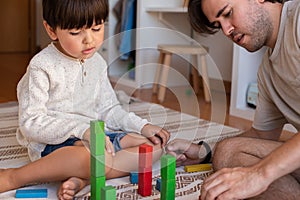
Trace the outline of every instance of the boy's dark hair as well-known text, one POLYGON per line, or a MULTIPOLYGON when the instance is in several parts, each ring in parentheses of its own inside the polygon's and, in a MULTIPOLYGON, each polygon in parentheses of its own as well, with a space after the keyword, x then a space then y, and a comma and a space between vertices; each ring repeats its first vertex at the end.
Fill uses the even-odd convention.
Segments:
MULTIPOLYGON (((214 25, 212 24, 211 24, 203 12, 201 4, 202 2, 202 0, 190 0, 189 3, 188 7, 188 11, 190 23, 193 29, 198 32, 200 33, 213 34, 217 32, 220 28, 212 26, 214 25)), ((283 0, 265 0, 275 4, 277 2, 282 3, 285 1, 283 0)))
POLYGON ((43 0, 43 18, 54 30, 58 27, 62 29, 74 29, 72 28, 79 29, 85 27, 90 28, 94 21, 97 25, 103 23, 107 19, 108 15, 108 0, 43 0))

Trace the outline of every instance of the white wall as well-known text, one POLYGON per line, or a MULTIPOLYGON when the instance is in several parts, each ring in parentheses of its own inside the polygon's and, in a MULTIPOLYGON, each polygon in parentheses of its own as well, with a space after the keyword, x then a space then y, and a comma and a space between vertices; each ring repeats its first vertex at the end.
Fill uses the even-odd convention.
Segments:
MULTIPOLYGON (((218 69, 224 81, 231 81, 232 71, 233 46, 233 42, 226 37, 222 32, 223 31, 219 31, 219 32, 213 35, 209 35, 205 36, 195 33, 195 34, 194 38, 200 43, 209 48, 209 54, 211 58, 211 59, 208 60, 208 65, 210 66, 214 65, 211 63, 214 62, 218 69)), ((218 79, 218 76, 215 75, 213 71, 208 69, 209 73, 209 77, 213 78, 218 79)))

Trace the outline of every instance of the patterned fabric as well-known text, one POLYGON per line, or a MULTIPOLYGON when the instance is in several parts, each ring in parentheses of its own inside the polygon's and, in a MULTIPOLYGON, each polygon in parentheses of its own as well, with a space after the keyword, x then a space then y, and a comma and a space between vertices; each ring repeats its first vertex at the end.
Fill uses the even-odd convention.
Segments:
MULTIPOLYGON (((164 127, 171 132, 171 139, 176 138, 184 138, 196 143, 203 139, 208 143, 212 144, 227 137, 231 137, 241 133, 240 130, 200 119, 193 116, 168 109, 156 104, 144 102, 134 99, 134 103, 123 105, 123 109, 136 113, 137 115, 150 121, 154 124, 164 127)), ((26 148, 21 147, 17 142, 15 134, 18 122, 17 114, 18 108, 17 104, 9 104, 6 106, 0 106, 0 168, 17 167, 21 166, 29 162, 29 159, 26 148)), ((198 199, 200 189, 202 182, 212 171, 204 172, 187 173, 183 171, 183 168, 177 168, 176 179, 176 199, 187 199, 189 200, 198 199)), ((125 177, 117 179, 107 180, 105 185, 112 185, 117 188, 117 200, 142 199, 159 199, 160 196, 159 191, 155 190, 156 179, 159 178, 159 166, 153 165, 153 188, 152 195, 148 197, 143 197, 137 194, 137 185, 130 184, 129 177, 125 177)), ((48 188, 48 199, 56 199, 56 191, 60 183, 46 183, 32 186, 28 188, 48 188)), ((88 186, 82 190, 75 199, 79 200, 84 199, 89 199, 89 186, 88 186)), ((15 191, 10 191, 5 193, 0 194, 0 199, 14 199, 15 191)))

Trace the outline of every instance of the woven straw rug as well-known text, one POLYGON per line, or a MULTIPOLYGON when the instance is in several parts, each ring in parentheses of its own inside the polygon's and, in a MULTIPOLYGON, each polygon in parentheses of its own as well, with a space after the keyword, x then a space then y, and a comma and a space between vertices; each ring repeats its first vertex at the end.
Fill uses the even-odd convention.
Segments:
MULTIPOLYGON (((163 107, 157 104, 143 102, 135 99, 133 103, 122 106, 127 110, 134 112, 143 118, 146 118, 154 124, 164 127, 171 132, 171 139, 178 138, 184 138, 194 142, 204 140, 212 144, 225 138, 234 136, 241 133, 240 130, 212 122, 206 121, 187 114, 182 113, 169 109, 163 107)), ((18 110, 18 105, 15 103, 8 103, 4 104, 0 104, 0 168, 19 167, 29 162, 26 148, 20 146, 17 142, 15 136, 18 118, 17 114, 18 110)), ((188 173, 184 172, 182 168, 178 168, 176 175, 176 199, 190 199, 188 200, 198 199, 200 189, 202 181, 211 173, 210 171, 204 172, 188 173)), ((117 179, 107 180, 106 184, 115 186, 117 190, 117 199, 159 199, 160 194, 155 189, 155 182, 158 177, 159 179, 159 164, 155 163, 153 167, 153 189, 151 197, 142 197, 137 194, 137 185, 130 184, 129 177, 125 177, 117 179)), ((32 185, 24 188, 48 188, 48 199, 56 199, 56 191, 60 183, 44 183, 46 184, 32 185)), ((89 199, 89 185, 78 194, 77 199, 89 199)), ((0 199, 15 199, 15 190, 0 194, 0 199)))

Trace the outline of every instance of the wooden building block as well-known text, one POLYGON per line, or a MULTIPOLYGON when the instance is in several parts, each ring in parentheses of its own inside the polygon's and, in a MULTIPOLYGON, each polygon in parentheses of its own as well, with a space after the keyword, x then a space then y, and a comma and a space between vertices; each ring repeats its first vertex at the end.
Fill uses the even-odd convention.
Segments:
POLYGON ((106 187, 102 187, 101 190, 101 200, 115 200, 116 198, 116 189, 112 186, 104 186, 106 187))
POLYGON ((16 191, 15 198, 46 198, 48 197, 48 193, 47 189, 20 189, 16 191))
POLYGON ((163 200, 173 200, 175 199, 176 185, 176 180, 174 179, 170 179, 166 180, 162 179, 161 182, 160 199, 163 200))
POLYGON ((212 169, 212 168, 211 164, 198 164, 196 165, 186 165, 184 168, 185 171, 188 172, 195 172, 204 171, 208 171, 212 169))
POLYGON ((91 164, 90 162, 90 171, 91 169, 90 174, 91 176, 98 177, 105 176, 105 155, 101 155, 95 156, 91 155, 90 160, 91 164))
POLYGON ((133 184, 138 184, 138 172, 130 172, 130 182, 133 184))
POLYGON ((139 146, 139 167, 146 168, 152 167, 152 160, 153 146, 147 144, 143 144, 139 146))
POLYGON ((106 186, 105 185, 106 178, 105 176, 99 177, 97 177, 91 176, 90 180, 91 190, 91 200, 100 200, 101 198, 101 188, 106 186))
POLYGON ((161 178, 164 179, 175 179, 176 171, 176 158, 174 156, 166 154, 161 157, 161 178))
POLYGON ((161 191, 161 179, 157 179, 156 182, 156 184, 155 189, 159 191, 161 191))
POLYGON ((95 120, 90 122, 90 149, 91 155, 97 156, 100 155, 105 155, 105 138, 106 136, 104 130, 104 122, 100 120, 95 120))
POLYGON ((140 194, 140 195, 145 197, 146 196, 150 196, 152 193, 152 181, 150 182, 144 182, 144 184, 140 184, 140 180, 139 179, 138 190, 138 194, 140 194))
POLYGON ((152 167, 151 170, 146 168, 143 170, 144 169, 139 169, 138 178, 138 194, 142 195, 143 196, 148 196, 152 194, 152 167))

